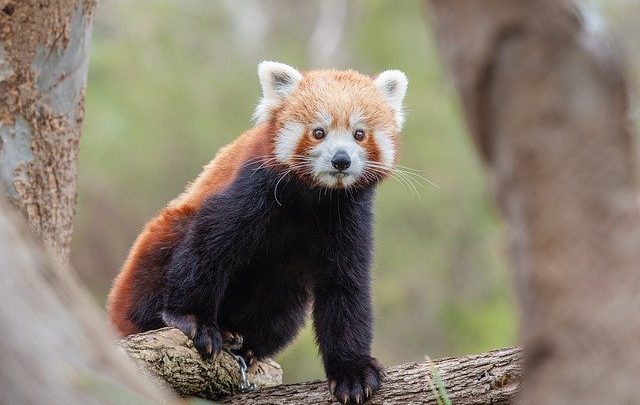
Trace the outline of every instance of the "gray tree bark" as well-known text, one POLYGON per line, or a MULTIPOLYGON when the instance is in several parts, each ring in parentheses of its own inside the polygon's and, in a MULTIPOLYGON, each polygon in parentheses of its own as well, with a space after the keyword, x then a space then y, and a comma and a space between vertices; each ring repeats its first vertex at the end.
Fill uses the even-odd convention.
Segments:
MULTIPOLYGON (((213 360, 204 360, 196 350, 191 339, 177 329, 165 328, 128 336, 116 343, 136 362, 140 371, 154 380, 160 380, 182 396, 195 396, 208 399, 218 399, 225 396, 238 394, 241 377, 238 363, 231 355, 223 351, 213 360)), ((282 368, 271 359, 256 362, 250 366, 247 375, 248 381, 254 384, 257 389, 276 386, 282 384, 282 368)))
POLYGON ((93 14, 96 4, 96 0, 66 0, 48 1, 26 0, 0 0, 0 194, 6 194, 27 220, 31 229, 41 236, 56 255, 66 259, 69 253, 76 196, 76 165, 80 132, 84 111, 84 100, 93 14))
POLYGON ((525 384, 521 401, 528 404, 563 403, 597 404, 612 403, 640 403, 637 381, 640 371, 640 270, 640 211, 637 197, 636 146, 630 118, 628 89, 619 51, 575 10, 573 2, 562 0, 496 0, 479 2, 464 0, 430 0, 437 42, 460 96, 468 127, 487 169, 502 216, 506 222, 522 312, 522 336, 525 352, 525 384))

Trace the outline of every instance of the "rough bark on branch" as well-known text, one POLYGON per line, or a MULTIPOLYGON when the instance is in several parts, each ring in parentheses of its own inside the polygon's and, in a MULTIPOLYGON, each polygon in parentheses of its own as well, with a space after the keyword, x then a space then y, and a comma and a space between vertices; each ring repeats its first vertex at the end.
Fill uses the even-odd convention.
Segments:
MULTIPOLYGON (((508 348, 488 352, 483 354, 454 358, 445 358, 434 361, 435 367, 443 382, 452 403, 458 405, 489 405, 510 404, 519 388, 521 371, 520 366, 520 350, 508 348)), ((372 405, 438 404, 430 385, 431 374, 428 362, 404 364, 387 369, 387 377, 380 390, 366 403, 372 405)), ((284 404, 298 405, 338 403, 329 392, 326 381, 316 381, 304 383, 280 386, 266 389, 253 393, 234 396, 227 399, 224 403, 249 405, 268 404, 284 404)))
POLYGON ((637 381, 640 371, 640 345, 640 211, 637 198, 636 147, 629 110, 629 97, 622 59, 614 45, 569 0, 494 0, 488 1, 430 0, 437 42, 460 96, 468 127, 488 170, 494 195, 508 227, 511 253, 521 304, 525 367, 523 404, 569 403, 592 404, 640 402, 637 381))
MULTIPOLYGON (((203 360, 193 346, 192 341, 177 329, 164 328, 158 330, 132 335, 117 342, 136 362, 141 370, 161 379, 182 396, 196 396, 209 399, 215 399, 234 404, 322 404, 335 402, 335 398, 329 394, 326 381, 318 381, 287 385, 281 385, 282 371, 279 365, 271 360, 260 362, 250 368, 248 379, 255 383, 259 391, 247 394, 237 395, 240 378, 237 362, 224 351, 214 361, 203 360)), ((452 403, 464 405, 509 404, 520 387, 520 349, 505 348, 477 355, 440 359, 433 362, 452 403)), ((387 377, 381 390, 367 404, 408 404, 412 403, 431 404, 437 403, 430 384, 433 380, 429 364, 425 362, 405 364, 389 368, 387 377)))
MULTIPOLYGON (((142 371, 160 379, 182 396, 196 396, 209 399, 217 399, 223 396, 239 393, 239 385, 241 380, 239 366, 232 356, 223 351, 213 360, 203 360, 194 347, 192 341, 179 330, 171 328, 161 329, 133 335, 121 339, 118 344, 128 355, 134 359, 142 371)), ((282 368, 271 359, 255 362, 248 370, 248 378, 258 389, 282 384, 282 368)))
MULTIPOLYGON (((203 360, 193 346, 192 341, 177 329, 165 328, 129 336, 116 343, 133 358, 143 372, 162 380, 182 396, 196 396, 208 399, 222 400, 226 403, 255 405, 260 404, 321 404, 337 402, 329 392, 326 381, 318 381, 287 385, 282 385, 282 371, 279 365, 271 360, 259 361, 249 369, 249 381, 255 383, 260 390, 252 393, 237 395, 240 378, 238 363, 224 351, 214 360, 203 360)), ((433 363, 453 404, 462 405, 509 404, 519 389, 521 372, 519 349, 507 348, 476 355, 438 359, 433 363)), ((387 377, 380 391, 367 404, 438 404, 430 385, 433 381, 429 363, 424 362, 405 364, 389 368, 387 377)))

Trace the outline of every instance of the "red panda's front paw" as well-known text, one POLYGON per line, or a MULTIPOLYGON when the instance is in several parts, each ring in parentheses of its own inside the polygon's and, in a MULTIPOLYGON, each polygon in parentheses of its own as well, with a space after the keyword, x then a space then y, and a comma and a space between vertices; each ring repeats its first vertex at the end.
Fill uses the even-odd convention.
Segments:
POLYGON ((176 328, 180 330, 187 336, 192 339, 193 339, 197 331, 198 323, 195 315, 191 314, 180 314, 168 311, 161 311, 161 316, 164 322, 167 326, 176 328))
POLYGON ((195 347, 200 354, 204 359, 208 359, 217 356, 221 350, 223 340, 218 327, 213 325, 199 324, 196 331, 193 341, 195 347))
POLYGON ((195 347, 204 359, 210 358, 218 354, 221 349, 223 341, 220 331, 216 325, 209 325, 199 322, 196 316, 192 314, 179 314, 164 310, 161 314, 163 320, 167 326, 178 328, 187 336, 192 339, 195 347))
POLYGON ((364 403, 370 396, 378 390, 385 374, 384 369, 374 358, 369 357, 360 361, 344 366, 332 373, 328 373, 329 388, 332 394, 343 404, 351 403, 358 404, 364 403))

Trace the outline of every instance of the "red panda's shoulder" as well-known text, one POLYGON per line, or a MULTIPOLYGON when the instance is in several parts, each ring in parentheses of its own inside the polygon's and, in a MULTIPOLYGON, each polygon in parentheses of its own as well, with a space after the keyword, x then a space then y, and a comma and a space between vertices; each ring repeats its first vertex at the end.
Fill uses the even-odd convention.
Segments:
POLYGON ((267 124, 261 124, 245 132, 233 142, 220 149, 212 161, 205 165, 201 173, 193 182, 188 185, 183 193, 169 203, 169 208, 175 207, 188 206, 192 209, 197 209, 207 197, 220 191, 234 180, 244 163, 250 160, 266 157, 273 152, 273 127, 267 124))

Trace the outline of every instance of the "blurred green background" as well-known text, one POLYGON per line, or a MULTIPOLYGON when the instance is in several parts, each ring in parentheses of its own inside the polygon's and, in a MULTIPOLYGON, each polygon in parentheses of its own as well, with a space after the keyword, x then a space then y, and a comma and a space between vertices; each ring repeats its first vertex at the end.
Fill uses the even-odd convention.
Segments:
MULTIPOLYGON (((282 61, 303 70, 324 66, 347 67, 371 74, 390 68, 405 70, 410 82, 406 103, 408 116, 402 140, 400 164, 418 169, 441 188, 425 183, 416 196, 391 179, 380 187, 376 211, 376 257, 374 273, 375 332, 374 353, 385 365, 474 352, 515 344, 517 336, 517 309, 513 295, 502 228, 488 192, 487 181, 460 118, 459 107, 437 57, 423 1, 364 0, 356 1, 330 0, 315 2, 272 0, 219 1, 197 0, 111 0, 100 3, 93 39, 79 171, 78 206, 72 261, 99 302, 103 304, 110 285, 142 225, 190 182, 219 149, 249 127, 251 114, 260 94, 255 65, 265 59, 282 61)), ((286 383, 323 377, 310 325, 277 359, 283 367, 286 383)), ((628 10, 640 11, 637 2, 619 0, 604 7, 634 58, 640 54, 637 28, 628 10)))

